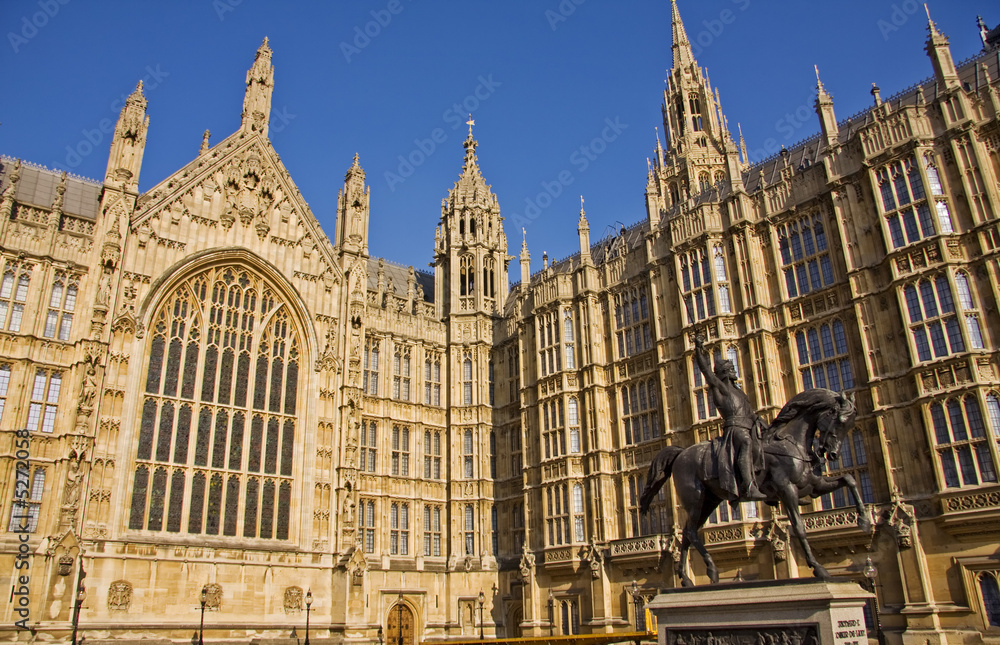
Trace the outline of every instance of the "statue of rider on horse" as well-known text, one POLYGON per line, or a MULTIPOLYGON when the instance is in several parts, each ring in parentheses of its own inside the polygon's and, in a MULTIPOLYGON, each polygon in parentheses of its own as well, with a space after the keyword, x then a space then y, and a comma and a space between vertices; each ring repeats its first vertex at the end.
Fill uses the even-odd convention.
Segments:
POLYGON ((645 513, 661 487, 673 476, 678 499, 688 515, 683 533, 678 574, 684 586, 694 585, 688 574, 687 556, 690 546, 694 545, 705 561, 710 581, 718 583, 718 571, 697 533, 715 509, 723 502, 762 501, 784 507, 791 526, 816 577, 829 579, 828 573, 816 560, 809 546, 799 509, 800 499, 820 496, 842 487, 848 487, 858 514, 858 525, 864 532, 871 532, 871 522, 853 476, 828 477, 823 474, 825 462, 838 460, 842 440, 854 424, 856 413, 853 397, 822 388, 807 390, 792 397, 769 425, 755 413, 747 395, 738 387, 735 369, 731 362, 720 359, 710 371, 704 336, 698 333, 695 337, 695 359, 723 420, 724 433, 721 437, 685 448, 669 445, 653 458, 640 501, 640 511, 645 513))

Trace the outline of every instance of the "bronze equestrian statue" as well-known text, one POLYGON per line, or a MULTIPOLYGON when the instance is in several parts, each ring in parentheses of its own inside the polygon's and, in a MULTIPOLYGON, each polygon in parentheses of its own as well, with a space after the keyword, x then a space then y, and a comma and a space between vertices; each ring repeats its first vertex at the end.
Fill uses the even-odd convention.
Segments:
POLYGON ((850 474, 830 478, 822 474, 824 462, 837 460, 842 439, 854 424, 856 413, 853 398, 822 388, 806 390, 790 399, 770 425, 764 424, 753 411, 745 394, 735 384, 735 373, 730 362, 721 360, 710 380, 701 336, 696 336, 696 360, 709 385, 723 419, 725 431, 722 437, 685 448, 669 445, 653 458, 640 501, 640 511, 646 514, 653 499, 669 477, 673 476, 678 497, 688 516, 683 533, 678 574, 684 587, 694 584, 688 574, 687 552, 692 544, 704 558, 711 583, 718 583, 718 570, 697 533, 720 503, 762 499, 772 505, 783 504, 794 535, 798 538, 806 559, 816 577, 829 581, 830 575, 816 560, 809 546, 799 507, 800 499, 820 496, 843 487, 848 487, 858 514, 858 526, 867 533, 871 531, 871 524, 855 480, 850 474), (753 452, 759 430, 760 468, 753 468, 753 452))

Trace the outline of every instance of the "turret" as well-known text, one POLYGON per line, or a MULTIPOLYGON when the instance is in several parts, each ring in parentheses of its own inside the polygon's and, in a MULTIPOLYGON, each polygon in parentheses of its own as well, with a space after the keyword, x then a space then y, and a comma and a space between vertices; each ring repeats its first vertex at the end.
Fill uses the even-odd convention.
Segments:
POLYGON ((359 157, 355 153, 352 164, 345 174, 344 187, 339 191, 334 246, 338 253, 347 253, 368 256, 368 242, 370 187, 365 186, 365 172, 359 164, 359 157))
POLYGON ((267 137, 273 85, 274 69, 271 63, 272 52, 268 45, 268 40, 266 37, 257 51, 253 65, 247 73, 245 97, 243 109, 241 130, 249 133, 258 132, 267 137))
POLYGON ((526 288, 530 281, 530 254, 526 242, 526 232, 524 228, 522 228, 522 233, 523 237, 520 258, 522 293, 524 288, 526 288))
POLYGON ((948 38, 939 32, 935 24, 931 19, 929 11, 925 6, 927 11, 929 36, 926 45, 926 50, 931 60, 938 83, 947 90, 960 89, 960 83, 950 51, 948 38))
POLYGON ((820 120, 822 134, 826 147, 834 147, 837 143, 839 131, 834 111, 832 96, 826 91, 820 79, 818 71, 818 66, 814 66, 816 72, 817 82, 817 96, 814 105, 820 120))
POLYGON ((147 101, 142 92, 142 81, 140 80, 134 91, 126 100, 121 112, 113 134, 105 180, 106 184, 120 186, 124 191, 137 192, 139 176, 149 123, 149 119, 146 113, 147 101))
POLYGON ((586 218, 583 205, 585 200, 581 194, 581 203, 580 216, 578 224, 578 231, 580 247, 580 258, 581 264, 591 264, 592 262, 590 251, 589 224, 586 218))

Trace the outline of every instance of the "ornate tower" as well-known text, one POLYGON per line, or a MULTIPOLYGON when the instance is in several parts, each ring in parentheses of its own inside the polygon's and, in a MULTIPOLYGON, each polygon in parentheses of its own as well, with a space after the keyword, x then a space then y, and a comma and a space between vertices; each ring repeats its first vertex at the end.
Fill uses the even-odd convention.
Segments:
POLYGON ((370 187, 365 186, 365 172, 359 164, 359 155, 355 154, 353 161, 345 176, 344 187, 339 193, 334 247, 338 254, 368 255, 368 238, 370 187))
POLYGON ((436 233, 435 266, 436 293, 441 294, 437 301, 438 313, 441 317, 457 314, 498 314, 508 293, 507 272, 507 242, 497 200, 482 176, 475 153, 478 144, 472 137, 472 123, 470 119, 468 136, 464 143, 466 152, 461 176, 442 204, 442 217, 436 233))
POLYGON ((142 82, 140 79, 134 92, 127 98, 114 131, 105 178, 105 183, 133 193, 137 191, 138 179, 148 131, 149 119, 146 113, 147 101, 142 92, 142 82))
POLYGON ((708 77, 696 62, 675 0, 672 4, 673 64, 668 74, 662 109, 666 140, 665 151, 657 139, 655 168, 662 208, 667 209, 688 196, 700 194, 714 187, 731 186, 735 188, 742 185, 738 150, 729 130, 727 119, 722 112, 718 90, 713 90, 708 77))
POLYGON ((241 129, 247 132, 258 132, 267 137, 268 125, 274 77, 274 69, 271 63, 272 52, 269 47, 266 36, 263 42, 257 51, 254 63, 247 73, 245 98, 243 108, 241 129))

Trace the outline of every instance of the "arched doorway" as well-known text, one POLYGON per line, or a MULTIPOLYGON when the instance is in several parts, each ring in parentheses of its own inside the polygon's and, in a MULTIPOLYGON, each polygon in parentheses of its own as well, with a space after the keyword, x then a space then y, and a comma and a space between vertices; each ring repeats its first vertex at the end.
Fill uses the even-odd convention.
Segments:
POLYGON ((386 641, 386 645, 416 645, 413 613, 405 603, 399 602, 390 609, 387 619, 386 641))
POLYGON ((511 638, 522 638, 522 633, 521 624, 523 620, 523 613, 521 605, 516 605, 509 611, 506 626, 506 637, 511 638))

